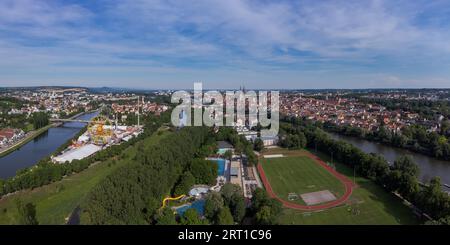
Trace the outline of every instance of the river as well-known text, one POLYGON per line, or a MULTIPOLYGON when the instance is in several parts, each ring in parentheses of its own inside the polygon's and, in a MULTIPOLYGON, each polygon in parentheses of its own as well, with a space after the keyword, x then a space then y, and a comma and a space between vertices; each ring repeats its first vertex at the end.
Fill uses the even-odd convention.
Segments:
MULTIPOLYGON (((60 146, 76 135, 85 125, 85 123, 75 122, 67 122, 58 127, 53 127, 44 132, 15 151, 5 156, 0 158, 0 178, 5 179, 14 176, 17 170, 33 166, 40 160, 48 156, 57 150, 59 146, 60 146)), ((98 112, 92 112, 77 117, 77 119, 88 120, 98 115, 98 112)))
POLYGON ((373 142, 367 140, 354 137, 340 135, 335 133, 328 133, 335 139, 342 140, 346 142, 350 143, 355 146, 367 153, 376 153, 381 155, 392 164, 396 158, 402 155, 410 155, 417 164, 420 170, 420 175, 419 177, 422 182, 426 182, 437 175, 441 178, 442 184, 450 184, 450 161, 446 161, 440 160, 424 155, 412 152, 408 150, 393 147, 373 142))

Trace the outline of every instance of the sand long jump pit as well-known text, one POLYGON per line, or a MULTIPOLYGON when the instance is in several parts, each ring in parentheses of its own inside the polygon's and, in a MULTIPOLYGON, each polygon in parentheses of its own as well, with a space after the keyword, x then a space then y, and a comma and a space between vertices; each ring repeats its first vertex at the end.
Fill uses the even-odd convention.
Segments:
POLYGON ((274 158, 281 158, 285 156, 282 154, 271 154, 269 155, 264 155, 263 157, 267 159, 274 158))
POLYGON ((313 205, 324 203, 336 200, 336 199, 335 195, 328 190, 324 190, 324 191, 311 192, 309 193, 301 194, 300 196, 303 200, 308 206, 313 205))

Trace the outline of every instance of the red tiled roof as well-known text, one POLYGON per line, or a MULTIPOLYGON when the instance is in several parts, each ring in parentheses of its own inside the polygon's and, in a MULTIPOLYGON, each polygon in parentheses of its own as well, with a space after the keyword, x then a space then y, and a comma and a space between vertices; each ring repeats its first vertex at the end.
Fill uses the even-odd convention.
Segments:
POLYGON ((14 129, 1 129, 0 132, 0 136, 2 136, 8 139, 12 138, 15 134, 14 129))

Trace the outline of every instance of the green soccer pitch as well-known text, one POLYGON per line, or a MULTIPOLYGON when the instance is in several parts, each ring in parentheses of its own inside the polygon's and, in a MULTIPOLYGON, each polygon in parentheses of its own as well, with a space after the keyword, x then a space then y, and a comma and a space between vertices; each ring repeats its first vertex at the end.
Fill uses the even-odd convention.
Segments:
POLYGON ((334 176, 323 167, 307 156, 285 156, 287 157, 273 158, 264 158, 260 161, 273 190, 279 198, 295 203, 305 205, 305 202, 301 199, 300 195, 306 193, 327 190, 334 194, 337 198, 343 194, 345 190, 343 184, 334 176), (298 195, 298 199, 294 200, 289 200, 288 197, 289 193, 295 193, 298 195))
MULTIPOLYGON (((278 219, 278 224, 296 224, 315 225, 332 224, 354 225, 358 224, 363 225, 376 224, 419 224, 411 209, 397 197, 391 193, 387 192, 371 180, 357 175, 354 178, 354 173, 353 169, 339 162, 334 162, 337 172, 356 182, 356 186, 346 204, 317 212, 304 211, 288 208, 284 208, 282 213, 278 219)), ((342 183, 330 173, 307 156, 309 152, 305 150, 290 150, 279 148, 264 151, 264 155, 273 154, 283 154, 284 157, 278 158, 260 158, 260 162, 273 190, 279 198, 293 203, 304 204, 300 197, 298 201, 288 200, 288 194, 292 192, 299 194, 329 189, 332 192, 341 194, 345 191, 342 183)), ((325 161, 330 161, 329 157, 320 153, 315 154, 325 161)), ((340 198, 337 194, 335 198, 340 198)))

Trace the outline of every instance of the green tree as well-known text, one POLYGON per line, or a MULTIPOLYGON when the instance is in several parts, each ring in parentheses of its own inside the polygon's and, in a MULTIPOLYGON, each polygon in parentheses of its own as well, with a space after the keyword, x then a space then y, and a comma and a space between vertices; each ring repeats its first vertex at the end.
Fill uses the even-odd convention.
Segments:
POLYGON ((415 164, 411 157, 406 155, 402 155, 404 156, 401 156, 394 161, 393 169, 396 170, 398 170, 402 172, 402 174, 405 174, 416 177, 419 175, 419 169, 417 165, 418 164, 415 164))
POLYGON ((443 120, 441 123, 441 125, 440 130, 441 128, 441 134, 444 135, 448 135, 448 134, 450 131, 450 120, 446 119, 447 120, 443 120))
POLYGON ((211 192, 206 198, 205 200, 204 213, 205 217, 212 221, 214 220, 219 210, 224 206, 224 202, 223 198, 220 193, 215 192, 211 192))
POLYGON ((243 196, 242 195, 240 196, 234 196, 230 206, 231 211, 235 222, 240 223, 245 216, 246 212, 246 204, 243 196))
POLYGON ((130 126, 135 125, 137 125, 138 120, 136 119, 138 118, 136 113, 128 113, 126 116, 126 122, 125 120, 126 125, 130 126))
POLYGON ((190 167, 190 171, 195 178, 197 184, 203 184, 212 185, 215 183, 218 173, 218 166, 215 162, 207 160, 201 159, 195 159, 191 162, 190 167))
POLYGON ((405 136, 401 134, 397 133, 392 137, 392 144, 397 147, 405 147, 408 141, 408 138, 405 136))
MULTIPOLYGON (((385 128, 385 126, 381 126, 377 132, 379 140, 383 142, 390 142, 391 140, 392 135, 391 131, 385 128)), ((383 122, 382 119, 381 122, 383 122)))
POLYGON ((256 138, 254 144, 254 150, 259 152, 263 150, 264 148, 264 144, 261 138, 256 138))
POLYGON ((228 207, 225 206, 220 209, 217 215, 216 224, 219 225, 230 225, 234 224, 233 217, 228 207))
POLYGON ((252 207, 256 210, 257 210, 262 206, 264 205, 268 198, 267 194, 265 190, 261 188, 256 188, 253 193, 252 198, 252 207))
POLYGON ((183 225, 201 225, 206 224, 204 221, 200 219, 199 215, 196 209, 192 208, 188 208, 183 214, 180 220, 180 223, 183 225))
POLYGON ((49 124, 49 118, 47 113, 41 112, 36 112, 38 113, 33 113, 31 118, 31 122, 32 122, 35 129, 38 129, 43 127, 49 124))
POLYGON ((185 171, 187 172, 184 172, 176 186, 174 191, 174 195, 178 196, 184 194, 188 193, 188 192, 193 185, 194 185, 196 180, 194 176, 192 175, 190 171, 185 171))
POLYGON ((229 207, 235 222, 241 222, 241 221, 245 215, 246 208, 245 201, 243 195, 242 190, 239 185, 231 184, 232 183, 227 183, 222 187, 221 192, 225 205, 229 207))
POLYGON ((5 186, 4 188, 5 181, 1 179, 0 180, 0 197, 5 194, 5 186))
POLYGON ((224 154, 224 158, 230 160, 231 160, 233 154, 231 150, 227 150, 224 154))
POLYGON ((245 147, 243 143, 239 140, 234 144, 234 149, 237 155, 238 154, 242 154, 244 151, 244 147, 245 147))
POLYGON ((436 178, 431 179, 428 186, 424 187, 419 196, 419 202, 420 206, 424 212, 432 216, 433 218, 438 219, 450 216, 450 199, 449 195, 441 190, 441 182, 439 177, 434 177, 436 178))
POLYGON ((307 140, 305 136, 302 132, 299 132, 295 134, 288 134, 282 137, 279 143, 279 145, 285 148, 294 149, 300 149, 305 147, 307 143, 307 140))
POLYGON ((256 220, 257 224, 264 225, 268 225, 272 224, 273 220, 271 211, 270 207, 266 206, 263 206, 256 214, 256 220))
POLYGON ((441 219, 428 221, 424 224, 429 225, 450 225, 450 216, 446 216, 448 217, 439 218, 441 219))
POLYGON ((245 154, 247 158, 248 164, 249 166, 253 166, 257 164, 258 160, 258 159, 256 155, 253 150, 253 149, 249 144, 245 149, 245 154))
POLYGON ((19 215, 20 223, 24 225, 37 225, 39 224, 36 217, 36 208, 34 204, 30 203, 23 204, 20 200, 17 200, 16 202, 16 206, 18 210, 19 215))
POLYGON ((269 197, 264 189, 258 188, 254 191, 252 198, 252 210, 255 216, 255 221, 256 219, 257 224, 275 224, 278 217, 282 210, 281 203, 276 200, 269 197))
POLYGON ((227 183, 223 185, 220 192, 221 192, 225 205, 230 205, 230 204, 232 200, 233 196, 238 195, 242 193, 242 191, 239 185, 234 184, 230 183, 227 183))
POLYGON ((177 224, 173 210, 172 210, 169 208, 164 208, 155 218, 155 224, 158 225, 175 225, 177 224))

